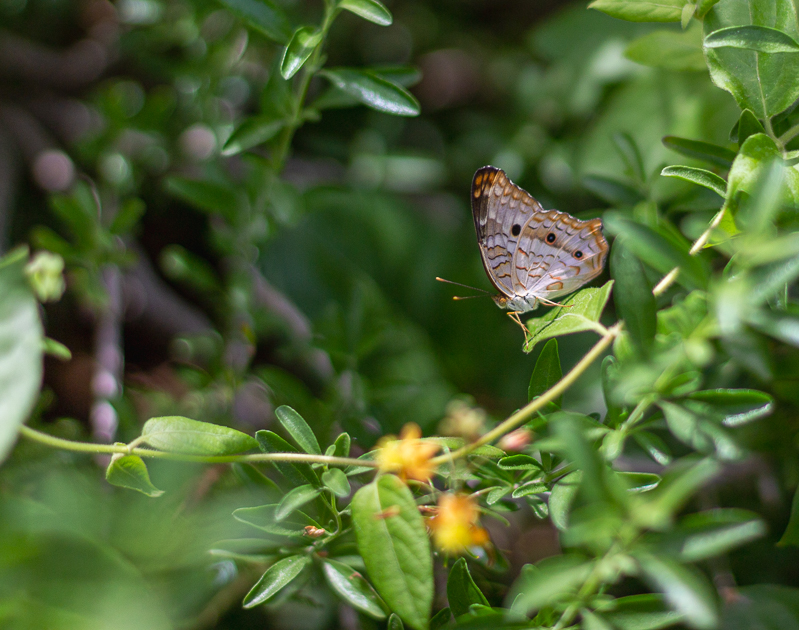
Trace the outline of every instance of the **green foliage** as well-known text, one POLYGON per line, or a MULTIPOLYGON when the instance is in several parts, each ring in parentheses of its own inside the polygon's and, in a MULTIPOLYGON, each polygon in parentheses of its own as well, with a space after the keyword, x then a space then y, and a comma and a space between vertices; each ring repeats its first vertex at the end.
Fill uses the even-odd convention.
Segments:
MULTIPOLYGON (((621 629, 791 627, 799 623, 792 547, 799 546, 799 500, 780 500, 795 494, 799 259, 799 109, 799 22, 789 0, 600 0, 555 12, 535 25, 523 7, 504 11, 449 3, 361 0, 307 2, 151 0, 118 4, 112 31, 119 63, 67 93, 101 123, 66 149, 81 178, 45 201, 23 189, 26 212, 10 222, 11 239, 47 250, 31 260, 22 248, 0 258, 0 454, 7 459, 0 474, 0 618, 12 627, 232 627, 301 624, 306 627, 621 629), (525 321, 525 338, 486 299, 454 304, 432 279, 439 275, 486 287, 468 215, 468 180, 486 162, 500 165, 543 203, 582 217, 601 216, 610 245, 606 275, 525 321), (116 421, 110 445, 96 428, 109 416, 116 421), (41 387, 44 352, 63 360, 49 364, 41 387), (386 455, 420 461, 387 466, 386 455), (95 465, 110 454, 104 480, 95 465), (161 278, 146 269, 157 260, 161 278)), ((31 0, 3 13, 9 34, 59 44, 89 17, 56 23, 66 5, 31 0)))

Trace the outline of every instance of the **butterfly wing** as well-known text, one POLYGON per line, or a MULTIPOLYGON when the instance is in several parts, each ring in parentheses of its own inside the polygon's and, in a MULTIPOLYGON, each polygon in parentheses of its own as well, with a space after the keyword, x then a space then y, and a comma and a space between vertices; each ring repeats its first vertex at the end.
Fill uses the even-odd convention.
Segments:
POLYGON ((607 256, 608 246, 601 230, 602 224, 600 219, 581 221, 566 213, 551 210, 534 214, 524 226, 519 237, 512 263, 515 273, 513 289, 518 295, 531 295, 546 299, 552 299, 572 292, 601 273, 607 256))
POLYGON ((514 286, 513 258, 522 229, 531 217, 544 211, 541 205, 526 192, 511 182, 503 171, 487 165, 476 172, 472 183, 471 196, 473 217, 479 246, 485 270, 491 282, 498 291, 508 297, 512 297, 516 294, 514 286))

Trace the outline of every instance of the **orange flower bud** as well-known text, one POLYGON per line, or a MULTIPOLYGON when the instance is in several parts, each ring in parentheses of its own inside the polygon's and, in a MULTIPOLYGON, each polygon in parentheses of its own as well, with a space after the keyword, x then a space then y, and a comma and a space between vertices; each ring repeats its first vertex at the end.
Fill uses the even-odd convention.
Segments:
POLYGON ((378 445, 377 461, 381 472, 388 472, 396 474, 404 480, 413 479, 420 481, 428 481, 434 473, 436 467, 430 461, 433 456, 439 449, 439 445, 432 442, 425 442, 421 440, 421 431, 417 424, 409 423, 403 427, 399 440, 390 435, 381 439, 378 445))
POLYGON ((455 554, 460 553, 470 546, 476 545, 485 547, 489 542, 489 537, 487 531, 479 526, 479 510, 473 499, 469 496, 448 493, 441 496, 438 506, 438 514, 428 521, 436 546, 446 553, 455 554))

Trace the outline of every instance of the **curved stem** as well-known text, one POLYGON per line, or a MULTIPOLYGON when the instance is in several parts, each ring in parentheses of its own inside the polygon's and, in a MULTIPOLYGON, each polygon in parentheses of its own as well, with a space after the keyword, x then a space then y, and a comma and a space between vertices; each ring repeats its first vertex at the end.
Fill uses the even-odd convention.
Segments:
POLYGON ((493 442, 524 423, 541 408, 558 397, 576 381, 596 359, 600 357, 618 335, 622 325, 618 323, 609 329, 588 353, 565 376, 546 392, 523 407, 476 441, 450 453, 432 458, 431 463, 438 465, 463 457, 475 449, 486 444, 493 442))
POLYGON ((282 461, 325 464, 335 466, 352 466, 378 468, 378 462, 367 460, 301 453, 265 453, 218 456, 192 455, 162 451, 146 448, 132 448, 124 444, 100 444, 77 442, 52 436, 23 425, 20 429, 20 434, 29 439, 56 448, 77 452, 96 454, 131 454, 143 457, 167 460, 210 464, 217 463, 256 463, 282 461))

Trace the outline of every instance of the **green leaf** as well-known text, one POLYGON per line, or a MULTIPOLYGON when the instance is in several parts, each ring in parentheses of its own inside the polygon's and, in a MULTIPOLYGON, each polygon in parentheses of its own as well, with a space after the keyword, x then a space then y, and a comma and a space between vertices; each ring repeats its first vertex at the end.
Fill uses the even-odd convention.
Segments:
MULTIPOLYGON (((287 462, 273 461, 271 462, 280 473, 290 482, 295 486, 304 484, 309 482, 313 485, 319 486, 319 479, 309 464, 297 462, 287 462)), ((268 453, 274 453, 297 452, 297 450, 281 437, 270 431, 262 430, 255 433, 255 438, 262 451, 268 453)))
POLYGON ((282 77, 287 80, 292 78, 302 67, 315 50, 322 40, 322 33, 315 28, 308 26, 297 28, 285 49, 280 69, 282 77))
POLYGON ((623 160, 629 172, 635 180, 641 183, 645 183, 646 179, 645 167, 638 147, 634 139, 627 133, 615 133, 613 136, 613 141, 616 148, 623 160))
POLYGON ((451 613, 455 618, 469 613, 470 605, 475 604, 489 606, 489 602, 477 586, 471 576, 465 558, 460 558, 455 563, 450 571, 447 583, 447 599, 450 606, 451 613))
POLYGON ((694 392, 688 395, 688 400, 703 403, 703 409, 720 417, 723 425, 731 427, 741 425, 771 414, 774 408, 774 400, 769 394, 755 390, 745 389, 715 389, 694 392))
POLYGON ((525 483, 514 489, 511 496, 515 499, 538 494, 543 494, 549 491, 549 487, 540 480, 536 480, 525 483))
POLYGON ((289 491, 280 502, 275 512, 275 519, 278 523, 283 520, 293 512, 314 499, 320 494, 321 490, 307 483, 306 485, 298 486, 289 491))
POLYGON ((665 275, 675 267, 680 267, 681 271, 677 278, 678 282, 690 289, 703 288, 707 281, 707 274, 701 261, 689 254, 689 244, 680 237, 664 231, 658 231, 652 228, 630 220, 618 212, 606 212, 604 219, 607 230, 611 233, 626 237, 625 245, 639 260, 665 275))
POLYGON ((285 43, 291 34, 291 28, 290 23, 283 10, 270 0, 219 0, 221 4, 239 18, 245 21, 248 25, 272 39, 280 43, 285 43))
POLYGON ((406 116, 417 116, 420 112, 420 106, 416 98, 402 87, 391 82, 368 70, 357 70, 346 68, 326 68, 319 73, 329 80, 339 89, 356 98, 362 103, 376 110, 395 115, 406 116))
POLYGON ((426 630, 431 610, 433 591, 433 573, 429 541, 422 517, 417 508, 412 494, 402 481, 394 475, 383 475, 357 491, 351 503, 352 515, 358 547, 370 577, 378 592, 393 611, 399 615, 405 623, 416 630, 426 630))
POLYGON ((166 246, 161 252, 159 263, 165 275, 171 280, 183 282, 189 286, 202 292, 209 293, 221 291, 221 285, 218 277, 214 269, 205 259, 190 252, 181 246, 175 244, 166 246))
POLYGON ((795 546, 799 547, 799 488, 798 486, 793 498, 789 522, 781 538, 778 543, 779 546, 795 546))
POLYGON ((745 109, 731 131, 730 136, 730 140, 739 144, 743 144, 746 139, 752 135, 765 133, 763 126, 751 110, 745 109))
POLYGON ((667 557, 639 553, 636 558, 640 566, 644 579, 654 588, 662 592, 671 607, 683 615, 687 624, 700 630, 715 628, 717 623, 717 614, 713 590, 704 577, 696 571, 682 565, 667 557))
POLYGON ((142 436, 149 445, 163 451, 196 455, 211 455, 220 456, 238 454, 258 447, 258 443, 250 436, 228 427, 202 422, 179 416, 154 417, 147 421, 142 430, 142 436))
POLYGON ((269 141, 283 129, 288 122, 284 119, 276 119, 272 117, 249 117, 233 132, 225 143, 222 152, 222 156, 232 156, 269 141))
POLYGON ((0 259, 0 342, 0 463, 4 460, 14 445, 20 425, 24 423, 34 406, 41 386, 42 372, 43 342, 44 336, 39 316, 38 303, 25 277, 24 269, 28 259, 28 248, 17 248, 0 259))
POLYGON ((166 189, 168 193, 178 198, 197 209, 212 214, 220 214, 230 221, 234 220, 238 214, 241 205, 239 195, 229 186, 205 180, 194 180, 182 177, 174 176, 166 179, 166 189))
MULTIPOLYGON (((559 356, 557 339, 553 338, 545 344, 536 362, 530 381, 528 388, 528 400, 530 401, 546 392, 562 378, 562 371, 559 356)), ((562 395, 553 401, 556 405, 561 406, 562 402, 562 395)))
POLYGON ((344 432, 337 437, 334 443, 334 447, 333 456, 340 457, 348 457, 350 452, 351 440, 349 433, 344 432))
POLYGON ((299 576, 311 563, 311 558, 306 555, 295 555, 278 561, 267 570, 244 598, 242 604, 243 608, 251 608, 268 601, 282 589, 299 576))
POLYGON ((538 610, 547 605, 573 597, 579 587, 585 582, 595 564, 578 555, 562 555, 544 559, 528 570, 523 572, 514 584, 508 597, 508 601, 513 602, 513 611, 525 614, 538 610))
POLYGON ((677 624, 684 620, 684 615, 677 611, 669 609, 665 604, 662 596, 658 594, 646 594, 619 598, 613 601, 613 608, 609 611, 603 611, 603 617, 612 623, 614 628, 621 630, 659 630, 677 624))
POLYGON ((529 332, 524 343, 524 351, 529 353, 538 342, 558 336, 589 330, 602 332, 602 328, 598 324, 603 310, 609 298, 614 281, 609 281, 600 288, 589 288, 583 289, 560 301, 565 307, 554 307, 541 317, 528 320, 526 324, 529 332))
POLYGON ((133 197, 129 197, 123 202, 119 210, 114 217, 109 228, 109 232, 116 235, 125 235, 131 232, 144 214, 146 210, 146 206, 143 200, 133 197))
POLYGON ((688 460, 684 460, 674 465, 663 478, 657 489, 650 496, 647 509, 641 513, 645 517, 658 528, 671 519, 672 515, 681 509, 691 496, 720 472, 721 466, 719 462, 711 458, 706 458, 697 462, 688 460))
POLYGON ((627 58, 642 65, 676 71, 703 71, 707 68, 702 50, 701 28, 692 28, 682 31, 660 30, 649 33, 632 41, 627 47, 624 53, 627 58))
POLYGON ((138 491, 150 497, 157 497, 162 495, 163 491, 155 487, 151 482, 145 463, 140 456, 132 455, 114 454, 106 470, 106 480, 113 485, 138 491))
POLYGON ((278 523, 276 517, 277 504, 271 504, 254 507, 234 509, 232 516, 237 520, 252 526, 273 536, 289 538, 303 538, 305 534, 304 527, 308 525, 318 526, 318 524, 301 512, 295 511, 291 518, 278 523))
POLYGON ((683 166, 669 166, 662 169, 661 175, 667 177, 675 177, 679 179, 700 185, 713 191, 723 198, 726 198, 726 190, 727 184, 725 180, 719 176, 707 170, 693 167, 683 166))
POLYGON ((612 17, 633 22, 681 22, 682 8, 685 3, 683 0, 595 0, 587 7, 598 10, 612 17))
POLYGON ((630 492, 637 493, 650 491, 654 489, 659 485, 661 478, 659 475, 653 473, 633 472, 626 472, 622 471, 616 473, 617 477, 621 480, 626 489, 630 492))
MULTIPOLYGON (((727 198, 731 201, 740 190, 753 195, 757 190, 759 181, 764 178, 774 163, 781 164, 781 152, 772 139, 765 134, 754 134, 747 138, 741 147, 728 175, 727 198)), ((791 167, 782 168, 783 184, 778 192, 769 191, 772 195, 776 195, 781 201, 791 203, 795 205, 799 204, 799 171, 791 167)))
POLYGON ((708 11, 713 8, 713 6, 721 0, 699 0, 695 13, 696 17, 700 19, 704 18, 708 11))
POLYGON ((486 504, 490 506, 495 504, 505 496, 510 493, 512 489, 510 487, 504 486, 505 487, 498 486, 489 491, 486 496, 486 504))
POLYGON ((644 431, 634 433, 633 438, 645 452, 657 463, 663 466, 670 464, 672 460, 671 454, 667 446, 660 437, 652 433, 644 431))
POLYGON ((237 462, 231 465, 231 469, 238 479, 246 486, 260 493, 269 497, 274 500, 283 495, 276 483, 269 478, 253 465, 244 463, 237 462))
POLYGON ((404 625, 401 618, 395 613, 392 613, 388 620, 387 626, 387 630, 404 630, 404 625))
POLYGON ((779 30, 763 26, 752 26, 747 26, 722 28, 707 35, 704 41, 704 46, 708 48, 722 48, 726 47, 750 50, 766 53, 792 53, 799 52, 799 43, 787 34, 779 30))
POLYGON ((321 449, 315 436, 309 425, 295 410, 288 406, 282 405, 275 410, 275 414, 283 427, 306 453, 313 454, 321 454, 321 449))
POLYGON ((321 480, 324 486, 331 490, 335 495, 343 498, 349 496, 351 489, 348 479, 342 470, 334 468, 322 473, 321 480))
POLYGON ((522 453, 504 457, 497 462, 498 467, 503 470, 542 470, 542 466, 540 462, 531 456, 522 453))
POLYGON ((381 620, 387 618, 380 598, 368 582, 356 571, 347 565, 332 559, 323 559, 322 564, 322 570, 328 584, 331 588, 343 601, 356 610, 374 619, 381 620))
POLYGON ((338 5, 339 8, 347 10, 367 20, 379 25, 386 26, 392 24, 393 20, 391 13, 379 0, 341 0, 338 5))
POLYGON ((648 356, 653 346, 656 330, 656 302, 642 264, 627 247, 627 238, 621 237, 614 242, 611 254, 610 267, 611 274, 615 282, 614 301, 618 316, 624 320, 626 330, 635 346, 642 355, 648 356))
POLYGON ((731 93, 742 109, 749 109, 760 119, 776 115, 788 108, 799 98, 799 82, 789 79, 799 75, 799 55, 758 51, 728 46, 713 48, 714 39, 721 43, 732 43, 735 38, 728 35, 738 33, 738 42, 768 47, 768 42, 775 46, 774 34, 765 35, 773 29, 784 34, 782 45, 791 40, 799 39, 799 31, 794 4, 791 0, 772 0, 767 11, 763 10, 758 0, 726 0, 713 7, 704 18, 705 52, 712 79, 721 88, 731 93), (744 27, 765 27, 769 30, 751 30, 744 27), (706 46, 709 38, 711 46, 706 46))
POLYGON ((705 161, 719 167, 727 169, 730 168, 736 156, 735 152, 724 147, 710 143, 702 141, 688 139, 675 136, 664 136, 662 141, 665 146, 685 156, 705 161))
POLYGON ((44 337, 42 341, 42 349, 44 353, 48 355, 63 361, 68 361, 72 359, 72 354, 68 347, 61 343, 49 337, 44 337))
POLYGON ((549 511, 552 522, 559 530, 563 531, 568 528, 569 514, 572 504, 578 493, 582 477, 582 471, 575 471, 565 476, 554 485, 551 492, 549 500, 549 511))
POLYGON ((429 630, 440 630, 448 625, 452 617, 450 608, 446 607, 434 615, 431 620, 429 630))
POLYGON ((720 555, 763 536, 766 534, 766 524, 755 513, 739 509, 714 509, 686 516, 672 535, 679 539, 678 557, 681 562, 695 562, 720 555))

